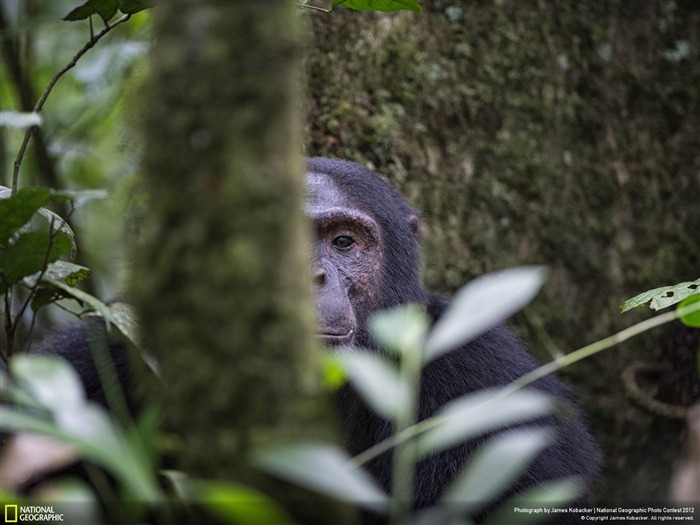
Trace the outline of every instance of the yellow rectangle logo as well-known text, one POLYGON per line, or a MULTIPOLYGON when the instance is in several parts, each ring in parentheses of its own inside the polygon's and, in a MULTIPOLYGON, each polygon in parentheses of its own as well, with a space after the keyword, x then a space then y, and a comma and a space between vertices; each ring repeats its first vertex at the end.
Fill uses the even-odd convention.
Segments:
POLYGON ((18 504, 10 505, 6 504, 4 507, 4 518, 6 523, 18 523, 18 504))

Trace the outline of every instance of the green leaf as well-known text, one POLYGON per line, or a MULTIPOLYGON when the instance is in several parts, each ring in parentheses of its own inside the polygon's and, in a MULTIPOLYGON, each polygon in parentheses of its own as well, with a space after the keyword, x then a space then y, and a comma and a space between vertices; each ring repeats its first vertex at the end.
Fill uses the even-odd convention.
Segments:
POLYGON ((382 347, 400 355, 406 352, 421 351, 430 322, 424 310, 416 304, 409 304, 375 314, 370 318, 369 325, 372 334, 382 347))
POLYGON ((485 275, 470 282, 458 292, 449 308, 436 324, 429 336, 426 345, 425 358, 427 362, 477 337, 522 308, 536 296, 545 279, 545 270, 540 267, 521 267, 485 275))
POLYGON ((3 407, 3 413, 0 419, 0 428, 13 432, 27 432, 41 434, 73 446, 80 455, 104 467, 119 480, 132 496, 147 502, 156 502, 162 498, 149 462, 145 459, 141 448, 129 442, 122 430, 117 426, 101 406, 85 399, 79 379, 71 366, 57 356, 16 356, 10 363, 10 369, 24 389, 43 407, 51 412, 54 421, 49 420, 42 414, 23 412, 10 407, 3 407))
POLYGON ((185 487, 180 490, 187 495, 187 499, 207 508, 226 523, 292 525, 294 522, 280 505, 264 494, 251 487, 228 481, 214 481, 194 480, 190 481, 177 479, 177 483, 185 487))
MULTIPOLYGON (((91 273, 91 269, 69 262, 58 260, 49 264, 43 276, 43 281, 60 280, 71 286, 75 286, 87 278, 91 273)), ((25 284, 30 287, 35 285, 37 276, 25 277, 25 284)))
POLYGON ((31 303, 31 310, 36 313, 45 306, 59 301, 68 297, 63 291, 55 289, 51 287, 40 287, 36 292, 31 303))
MULTIPOLYGON (((680 318, 681 322, 687 326, 695 328, 700 328, 700 310, 699 310, 692 313, 685 315, 680 318)), ((700 303, 700 293, 695 293, 682 301, 678 306, 679 310, 688 306, 695 304, 700 303)))
POLYGON ((340 6, 355 10, 368 11, 390 12, 402 10, 408 10, 420 12, 421 10, 418 0, 333 0, 333 8, 340 6))
POLYGON ((321 360, 324 386, 326 390, 332 392, 336 391, 347 382, 347 378, 343 366, 336 360, 334 355, 324 352, 322 355, 322 362, 321 360))
POLYGON ((74 9, 63 18, 63 20, 70 21, 76 21, 86 19, 94 14, 98 14, 106 25, 116 13, 120 4, 119 0, 88 0, 86 3, 74 9))
MULTIPOLYGON (((583 485, 578 478, 567 478, 543 483, 506 501, 486 520, 485 525, 512 525, 516 518, 518 525, 526 525, 542 523, 546 519, 542 513, 535 512, 514 514, 513 508, 534 509, 547 508, 567 508, 582 493, 583 485)), ((551 523, 556 523, 557 519, 552 519, 551 523)), ((549 517, 556 518, 555 514, 549 517)))
POLYGON ((279 448, 259 451, 254 454, 254 463, 263 470, 283 479, 325 495, 377 512, 385 512, 389 498, 366 471, 354 465, 351 459, 344 450, 334 445, 321 443, 305 444, 284 446, 279 448))
POLYGON ((153 0, 119 0, 119 8, 121 12, 133 14, 151 7, 155 4, 153 0))
POLYGON ((66 235, 59 233, 52 236, 47 232, 28 232, 19 236, 14 244, 0 252, 0 293, 5 293, 5 286, 11 286, 25 277, 41 271, 46 263, 50 263, 69 252, 71 248, 71 241, 66 235))
POLYGON ((550 398, 544 394, 534 390, 523 390, 518 392, 516 396, 503 397, 499 390, 484 390, 457 399, 447 404, 432 418, 437 424, 419 438, 419 454, 424 457, 458 444, 466 440, 500 428, 524 422, 550 414, 554 408, 550 398))
MULTIPOLYGON (((53 232, 59 232, 67 236, 71 241, 71 245, 69 257, 72 261, 77 254, 77 245, 75 239, 75 234, 69 224, 65 221, 56 213, 46 208, 41 207, 38 211, 39 214, 46 218, 53 232)), ((55 200, 65 198, 64 194, 54 194, 53 197, 55 200)))
POLYGON ((25 188, 21 189, 15 194, 10 196, 11 192, 9 188, 2 187, 0 194, 0 248, 4 247, 12 235, 16 233, 23 226, 24 226, 41 207, 46 205, 51 200, 51 190, 47 188, 25 188))
POLYGON ((540 452, 550 443, 549 433, 542 429, 524 429, 509 432, 493 437, 484 443, 471 457, 469 462, 446 492, 441 501, 451 513, 461 514, 467 509, 474 514, 503 494, 526 469, 540 452))
POLYGON ((107 320, 116 326, 119 331, 137 347, 141 347, 140 329, 137 316, 134 308, 130 305, 125 303, 117 302, 109 305, 108 310, 108 315, 107 320))
POLYGON ((69 409, 82 405, 85 401, 85 393, 80 380, 74 369, 62 360, 53 356, 38 355, 29 357, 21 356, 12 360, 11 367, 15 378, 35 400, 51 411, 69 409))
POLYGON ((108 326, 112 321, 109 306, 92 295, 76 288, 70 286, 61 280, 53 279, 43 279, 42 282, 60 290, 68 296, 77 300, 82 304, 86 304, 101 315, 108 321, 108 326))
POLYGON ((42 118, 40 114, 32 112, 0 111, 0 127, 5 127, 19 129, 25 129, 34 126, 40 126, 42 123, 42 118))
POLYGON ((662 309, 680 302, 689 296, 700 292, 700 279, 690 282, 684 282, 676 285, 657 288, 644 292, 624 302, 621 306, 621 313, 640 307, 648 302, 651 309, 656 310, 662 309))
POLYGON ((400 376, 396 367, 390 360, 377 353, 367 351, 337 352, 334 357, 344 370, 348 378, 354 385, 358 392, 372 409, 390 421, 394 421, 398 414, 409 398, 410 387, 400 376))

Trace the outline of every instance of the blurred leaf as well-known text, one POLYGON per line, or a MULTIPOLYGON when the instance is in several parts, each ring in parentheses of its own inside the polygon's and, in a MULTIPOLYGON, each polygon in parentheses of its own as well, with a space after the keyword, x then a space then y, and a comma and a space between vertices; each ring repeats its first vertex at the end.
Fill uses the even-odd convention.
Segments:
POLYGON ((19 356, 11 361, 13 376, 41 405, 52 411, 71 408, 81 405, 85 402, 85 395, 82 384, 75 370, 60 359, 53 356, 36 355, 31 357, 19 356))
POLYGON ((451 305, 435 325, 427 340, 425 360, 429 361, 477 337, 522 308, 536 296, 545 279, 545 271, 540 267, 521 267, 485 275, 470 282, 457 293, 451 305))
POLYGON ((106 25, 116 13, 119 7, 119 0, 88 0, 88 1, 74 9, 63 18, 63 20, 70 21, 75 21, 87 19, 94 14, 98 14, 106 25))
MULTIPOLYGON (((251 487, 236 483, 227 481, 184 480, 185 491, 189 500, 204 506, 227 523, 248 524, 259 524, 292 525, 294 522, 279 504, 264 494, 251 487)), ((183 484, 181 478, 178 483, 183 484)))
POLYGON ((352 503, 360 507, 378 512, 385 512, 388 502, 388 497, 368 472, 353 464, 352 460, 345 451, 334 445, 319 443, 313 444, 290 445, 274 449, 258 451, 254 456, 254 463, 264 471, 296 484, 343 501, 352 503))
POLYGON ((34 126, 40 126, 42 123, 42 118, 40 114, 32 112, 2 111, 0 111, 0 127, 5 127, 19 129, 25 129, 34 126))
POLYGON ((40 488, 32 493, 34 505, 51 504, 55 515, 70 516, 70 523, 96 524, 103 522, 102 508, 98 499, 90 486, 82 480, 74 478, 63 478, 47 483, 43 483, 40 488))
POLYGON ((390 12, 402 10, 410 10, 420 12, 421 10, 418 0, 333 0, 333 7, 341 6, 355 10, 368 11, 390 12))
POLYGON ((409 385, 402 379, 393 363, 382 355, 368 351, 345 351, 334 354, 335 359, 343 368, 348 378, 354 385, 358 392, 371 408, 385 418, 394 421, 402 406, 406 403, 409 393, 409 385))
POLYGON ((649 307, 654 310, 659 310, 678 303, 687 297, 699 293, 700 285, 700 279, 690 282, 684 282, 676 285, 657 288, 644 292, 624 302, 621 306, 621 313, 624 313, 632 309, 640 307, 649 302, 649 307))
POLYGON ((323 379, 324 385, 327 391, 333 392, 337 390, 347 382, 347 378, 343 366, 336 360, 334 355, 327 353, 323 353, 322 365, 323 379))
POLYGON ((2 187, 0 195, 0 248, 4 247, 9 239, 14 234, 31 219, 35 212, 50 201, 51 195, 51 190, 47 188, 22 188, 14 195, 10 196, 11 192, 9 188, 2 187))
POLYGON ((553 412, 553 403, 548 396, 535 390, 528 389, 517 392, 517 395, 501 397, 500 390, 485 390, 462 397, 445 405, 433 418, 438 424, 423 434, 419 440, 419 453, 424 457, 458 444, 466 440, 506 426, 510 426, 544 416, 553 412))
MULTIPOLYGON (((680 318, 681 322, 687 326, 696 328, 700 328, 700 311, 696 311, 680 318)), ((696 293, 686 298, 680 303, 678 307, 679 309, 695 304, 700 303, 700 293, 696 293)))
POLYGON ((10 363, 10 370, 24 388, 34 399, 51 412, 54 421, 46 419, 45 415, 20 411, 10 407, 3 407, 3 416, 0 420, 0 428, 12 432, 27 432, 43 435, 72 446, 82 457, 106 468, 133 496, 147 502, 157 502, 161 496, 148 460, 144 457, 143 448, 130 441, 102 407, 85 399, 79 379, 71 366, 57 356, 16 356, 10 363))
POLYGON ((71 248, 71 240, 65 234, 57 233, 52 235, 47 232, 28 232, 19 236, 14 244, 0 251, 0 273, 2 277, 0 281, 0 293, 5 293, 5 286, 11 286, 25 277, 39 272, 49 263, 70 252, 71 248))
POLYGON ((550 442, 549 433, 542 429, 523 429, 506 432, 488 439, 477 451, 470 456, 470 460, 445 493, 441 501, 450 512, 454 512, 458 515, 467 510, 472 514, 478 512, 501 496, 527 468, 537 456, 550 442))
MULTIPOLYGON (((582 482, 576 478, 567 478, 558 480, 545 482, 502 503, 496 511, 485 521, 485 525, 512 525, 516 519, 518 524, 527 525, 541 523, 547 519, 545 515, 536 513, 524 513, 514 514, 513 509, 517 508, 536 509, 545 507, 554 508, 566 508, 577 499, 582 492, 583 486, 582 482)), ((550 514, 550 518, 557 517, 550 514)), ((551 520, 556 523, 556 518, 551 520)))
POLYGON ((145 9, 152 7, 154 3, 154 0, 119 0, 119 8, 121 12, 125 13, 129 13, 133 14, 145 9))
POLYGON ((96 189, 91 190, 64 190, 61 192, 70 195, 75 206, 78 207, 95 200, 103 200, 108 197, 108 193, 106 190, 96 189))
POLYGON ((370 319, 369 324, 372 334, 382 347, 400 355, 407 351, 419 351, 422 347, 430 323, 426 313, 422 308, 414 304, 410 304, 374 314, 370 319))

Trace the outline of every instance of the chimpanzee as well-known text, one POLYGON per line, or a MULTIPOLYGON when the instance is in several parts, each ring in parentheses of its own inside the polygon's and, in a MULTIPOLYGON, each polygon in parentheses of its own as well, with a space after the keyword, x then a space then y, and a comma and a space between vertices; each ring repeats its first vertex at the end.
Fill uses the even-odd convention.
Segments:
MULTIPOLYGON (((437 321, 449 304, 449 299, 427 293, 421 286, 419 228, 419 214, 405 202, 398 192, 372 172, 353 162, 312 157, 307 164, 305 210, 317 233, 312 259, 319 337, 327 347, 357 346, 381 351, 367 330, 367 320, 373 312, 408 303, 422 304, 433 321, 437 321)), ((429 364, 423 372, 419 410, 421 419, 428 417, 451 400, 481 389, 504 385, 534 369, 537 365, 514 335, 504 327, 498 327, 429 364)), ((567 421, 548 419, 537 423, 552 429, 557 438, 534 462, 508 493, 512 495, 545 481, 574 476, 581 477, 588 488, 596 475, 598 458, 597 448, 580 418, 569 389, 550 375, 532 386, 551 395, 569 408, 567 421)), ((338 394, 338 404, 347 445, 351 454, 357 454, 392 435, 392 425, 371 411, 350 387, 344 387, 338 394)), ((483 437, 425 459, 417 467, 414 507, 433 505, 483 437)), ((104 403, 104 396, 97 380, 84 329, 71 332, 45 342, 42 350, 62 355, 73 363, 87 387, 89 397, 104 403)), ((382 486, 391 490, 391 456, 387 452, 367 465, 382 486)), ((128 381, 122 345, 111 342, 110 349, 124 381, 128 381)), ((580 520, 560 513, 557 523, 576 522, 580 520)), ((376 517, 366 516, 368 522, 376 517)))
MULTIPOLYGON (((428 293, 422 289, 420 270, 419 214, 408 205, 397 191, 374 174, 356 163, 322 158, 311 158, 308 162, 306 212, 316 228, 317 234, 314 252, 314 277, 320 338, 329 346, 352 345, 381 351, 367 330, 367 317, 375 311, 409 303, 421 304, 435 323, 450 303, 448 298, 428 293)), ((502 325, 427 365, 422 375, 419 418, 426 419, 449 401, 477 390, 505 385, 538 366, 518 339, 502 325)), ((555 431, 556 439, 535 461, 509 492, 514 494, 548 480, 578 475, 588 488, 598 473, 598 449, 579 416, 569 389, 552 375, 537 381, 533 386, 566 404, 572 417, 565 423, 550 420, 539 423, 555 431)), ((338 394, 343 429, 350 453, 357 454, 392 435, 392 425, 368 409, 356 393, 347 387, 338 394)), ((418 466, 413 506, 422 507, 433 505, 481 440, 476 440, 424 460, 418 466)), ((388 491, 391 485, 391 456, 387 453, 369 464, 369 469, 388 491)), ((581 522, 578 516, 559 514, 556 523, 581 522)), ((583 505, 588 497, 586 493, 578 504, 583 505)))

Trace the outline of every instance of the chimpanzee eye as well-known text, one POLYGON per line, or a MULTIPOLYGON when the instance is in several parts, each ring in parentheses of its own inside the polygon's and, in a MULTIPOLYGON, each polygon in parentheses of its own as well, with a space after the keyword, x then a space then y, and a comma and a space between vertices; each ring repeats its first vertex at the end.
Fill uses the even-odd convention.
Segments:
POLYGON ((332 246, 341 251, 347 251, 351 249, 355 242, 353 238, 345 235, 337 237, 331 242, 332 246))

